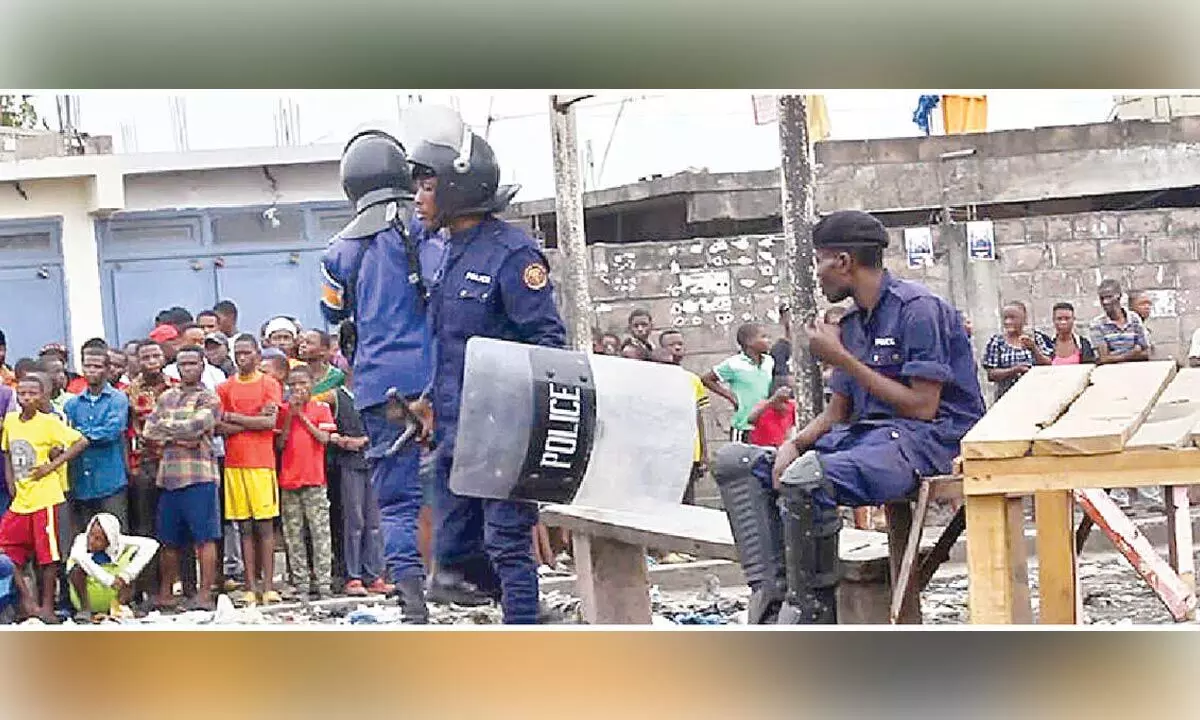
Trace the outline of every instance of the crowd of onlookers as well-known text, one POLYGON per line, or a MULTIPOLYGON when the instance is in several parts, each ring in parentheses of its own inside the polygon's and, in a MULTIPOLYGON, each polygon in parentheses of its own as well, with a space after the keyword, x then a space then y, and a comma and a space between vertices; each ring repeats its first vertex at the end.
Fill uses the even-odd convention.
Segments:
MULTIPOLYGON (((994 397, 997 401, 1033 366, 1080 364, 1107 364, 1177 359, 1167 357, 1157 348, 1147 322, 1152 312, 1152 301, 1148 292, 1135 290, 1124 292, 1118 280, 1104 279, 1096 288, 1102 312, 1087 322, 1085 334, 1081 334, 1075 308, 1068 302, 1055 303, 1052 310, 1052 333, 1029 327, 1028 309, 1024 303, 1013 299, 1002 308, 1002 331, 988 340, 981 363, 994 387, 994 397)), ((1111 494, 1122 507, 1141 505, 1149 509, 1157 509, 1162 506, 1161 492, 1154 487, 1135 491, 1115 490, 1111 494)), ((1200 365, 1200 330, 1196 330, 1191 342, 1186 364, 1193 366, 1200 365)))
MULTIPOLYGON (((98 337, 82 344, 77 374, 68 370, 68 349, 55 343, 8 366, 5 338, 0 331, 0 451, 4 453, 5 481, 0 497, 0 606, 50 622, 71 613, 85 619, 126 605, 140 611, 214 607, 215 593, 229 592, 245 603, 277 603, 289 597, 386 594, 394 589, 386 577, 377 506, 364 453, 368 440, 350 391, 351 369, 333 337, 282 315, 250 333, 239 331, 236 305, 225 300, 194 315, 179 306, 160 312, 148 337, 114 348, 98 337), (274 586, 276 536, 283 535, 286 584, 274 586)), ((1052 307, 1052 332, 1030 327, 1027 306, 1011 300, 1002 308, 1002 331, 987 340, 981 364, 998 400, 1033 366, 1087 363, 1109 364, 1160 359, 1146 321, 1151 315, 1150 297, 1106 279, 1097 287, 1101 312, 1081 334, 1075 308, 1065 301, 1052 307)), ((695 482, 707 472, 708 444, 703 413, 714 393, 732 406, 729 439, 777 448, 793 433, 796 424, 789 309, 780 307, 783 337, 773 340, 764 324, 746 323, 736 329, 738 352, 691 378, 695 399, 696 438, 692 476, 684 502, 694 502, 695 482)), ((673 327, 656 332, 650 312, 639 308, 629 314, 625 336, 594 330, 594 353, 681 366, 687 352, 684 334, 673 327)), ((1187 353, 1190 365, 1200 364, 1200 330, 1187 353)), ((838 324, 845 310, 833 306, 821 318, 838 324)), ((552 556, 536 532, 534 542, 543 563, 552 556)))
MULTIPOLYGON (((69 614, 83 620, 127 606, 138 611, 214 608, 216 593, 229 592, 245 603, 278 603, 287 597, 386 594, 393 590, 384 570, 378 506, 371 488, 364 452, 367 440, 349 388, 350 370, 332 338, 322 330, 302 328, 293 317, 275 317, 252 334, 238 330, 236 305, 224 301, 195 315, 178 306, 160 313, 149 336, 116 349, 97 337, 82 344, 78 374, 67 371, 67 348, 53 343, 9 366, 0 354, 0 448, 5 456, 4 516, 0 521, 0 603, 19 616, 54 622, 69 614), (282 534, 288 583, 274 586, 276 534, 282 534)), ((8 350, 0 334, 0 353, 8 350)))

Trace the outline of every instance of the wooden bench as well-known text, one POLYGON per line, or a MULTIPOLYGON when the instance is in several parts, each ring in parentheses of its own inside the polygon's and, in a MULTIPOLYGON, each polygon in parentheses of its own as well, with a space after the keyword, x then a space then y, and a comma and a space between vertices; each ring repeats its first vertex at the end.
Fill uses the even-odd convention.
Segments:
MULTIPOLYGON (((650 584, 646 562, 646 549, 685 553, 701 557, 737 561, 738 557, 727 518, 722 510, 690 505, 662 503, 631 509, 596 508, 578 505, 552 505, 543 507, 540 518, 545 525, 570 530, 574 542, 577 583, 585 621, 590 624, 649 624, 651 620, 650 584)), ((893 563, 885 533, 846 528, 841 531, 840 548, 843 580, 838 593, 839 621, 844 624, 887 624, 891 594, 890 576, 893 563)), ((919 603, 911 603, 907 612, 916 612, 915 622, 919 622, 919 603)))

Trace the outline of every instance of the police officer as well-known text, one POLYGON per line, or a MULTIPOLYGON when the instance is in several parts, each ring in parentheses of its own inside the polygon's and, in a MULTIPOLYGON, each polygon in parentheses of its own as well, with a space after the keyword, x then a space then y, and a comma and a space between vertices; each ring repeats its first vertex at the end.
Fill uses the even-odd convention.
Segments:
POLYGON ((441 133, 427 133, 412 144, 410 156, 417 185, 416 214, 428 230, 443 229, 449 233, 444 261, 430 293, 431 315, 435 338, 436 371, 433 398, 438 455, 435 488, 435 551, 437 570, 429 589, 431 600, 450 599, 487 594, 486 579, 469 567, 481 544, 497 581, 506 624, 536 623, 538 618, 538 579, 532 549, 532 531, 537 521, 536 505, 526 502, 460 497, 450 491, 449 484, 462 388, 467 339, 478 336, 555 347, 565 346, 565 327, 556 308, 545 257, 527 233, 494 216, 506 207, 517 188, 500 186, 500 169, 490 146, 453 116, 441 133))
POLYGON ((921 285, 896 278, 883 269, 882 256, 889 239, 884 226, 870 214, 843 210, 820 220, 813 231, 818 277, 823 294, 834 304, 852 297, 855 304, 836 327, 815 320, 805 328, 804 342, 812 356, 834 368, 827 407, 771 458, 770 451, 731 444, 719 453, 714 472, 727 507, 737 507, 729 516, 742 560, 757 587, 752 609, 755 622, 835 623, 839 521, 835 506, 872 506, 903 498, 914 490, 919 476, 950 473, 963 436, 985 412, 971 346, 956 309, 921 285), (778 491, 780 516, 771 517, 772 490, 768 473, 778 491), (765 552, 754 542, 765 538, 775 545, 765 552))
POLYGON ((389 454, 403 426, 388 419, 388 392, 394 387, 400 400, 422 409, 421 396, 432 380, 431 337, 428 323, 423 266, 436 267, 435 250, 406 228, 414 193, 411 169, 397 133, 374 129, 356 133, 345 149, 340 166, 343 188, 357 215, 331 242, 323 258, 322 313, 329 323, 340 323, 343 348, 348 349, 353 367, 355 407, 361 413, 370 441, 367 457, 372 467, 372 482, 378 494, 386 563, 406 622, 423 624, 429 619, 424 595, 424 570, 417 543, 417 524, 422 498, 419 470, 419 448, 414 442, 389 454))

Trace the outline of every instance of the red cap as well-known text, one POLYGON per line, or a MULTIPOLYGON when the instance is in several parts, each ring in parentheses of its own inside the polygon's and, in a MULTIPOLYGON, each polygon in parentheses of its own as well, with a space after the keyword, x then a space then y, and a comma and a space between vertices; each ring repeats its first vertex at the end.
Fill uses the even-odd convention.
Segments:
POLYGON ((155 342, 162 343, 179 338, 179 332, 174 326, 164 324, 157 327, 149 334, 149 338, 155 342))

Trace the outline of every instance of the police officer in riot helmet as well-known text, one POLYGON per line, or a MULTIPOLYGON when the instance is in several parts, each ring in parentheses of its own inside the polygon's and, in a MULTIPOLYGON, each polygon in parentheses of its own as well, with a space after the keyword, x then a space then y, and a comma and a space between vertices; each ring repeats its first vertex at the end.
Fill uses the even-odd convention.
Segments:
MULTIPOLYGON (((422 498, 419 476, 420 449, 417 443, 397 444, 404 424, 396 421, 395 404, 406 403, 424 423, 417 437, 421 440, 429 434, 428 402, 423 399, 431 383, 433 369, 426 296, 427 272, 435 268, 441 256, 409 227, 414 190, 410 164, 398 133, 372 127, 356 134, 347 145, 341 161, 342 186, 356 213, 352 221, 332 239, 323 259, 322 313, 329 323, 340 323, 340 341, 353 366, 354 402, 370 439, 366 453, 371 469, 371 483, 378 496, 385 561, 406 622, 426 623, 428 616, 424 595, 424 568, 417 544, 417 527, 422 498)), ((390 590, 384 578, 376 578, 375 589, 390 590)), ((350 573, 364 568, 347 568, 350 573)))
POLYGON ((428 589, 432 601, 477 602, 495 595, 497 581, 506 624, 538 622, 539 614, 537 571, 532 549, 532 531, 537 521, 537 505, 520 501, 471 498, 456 495, 448 488, 462 390, 467 339, 485 337, 553 347, 565 346, 565 328, 555 305, 546 259, 529 234, 495 216, 509 204, 517 188, 500 185, 500 169, 491 147, 449 109, 422 107, 405 118, 412 130, 409 156, 416 185, 415 215, 427 230, 448 233, 443 265, 430 289, 430 306, 437 361, 432 397, 438 448, 437 472, 434 487, 435 543, 437 571, 428 589))

